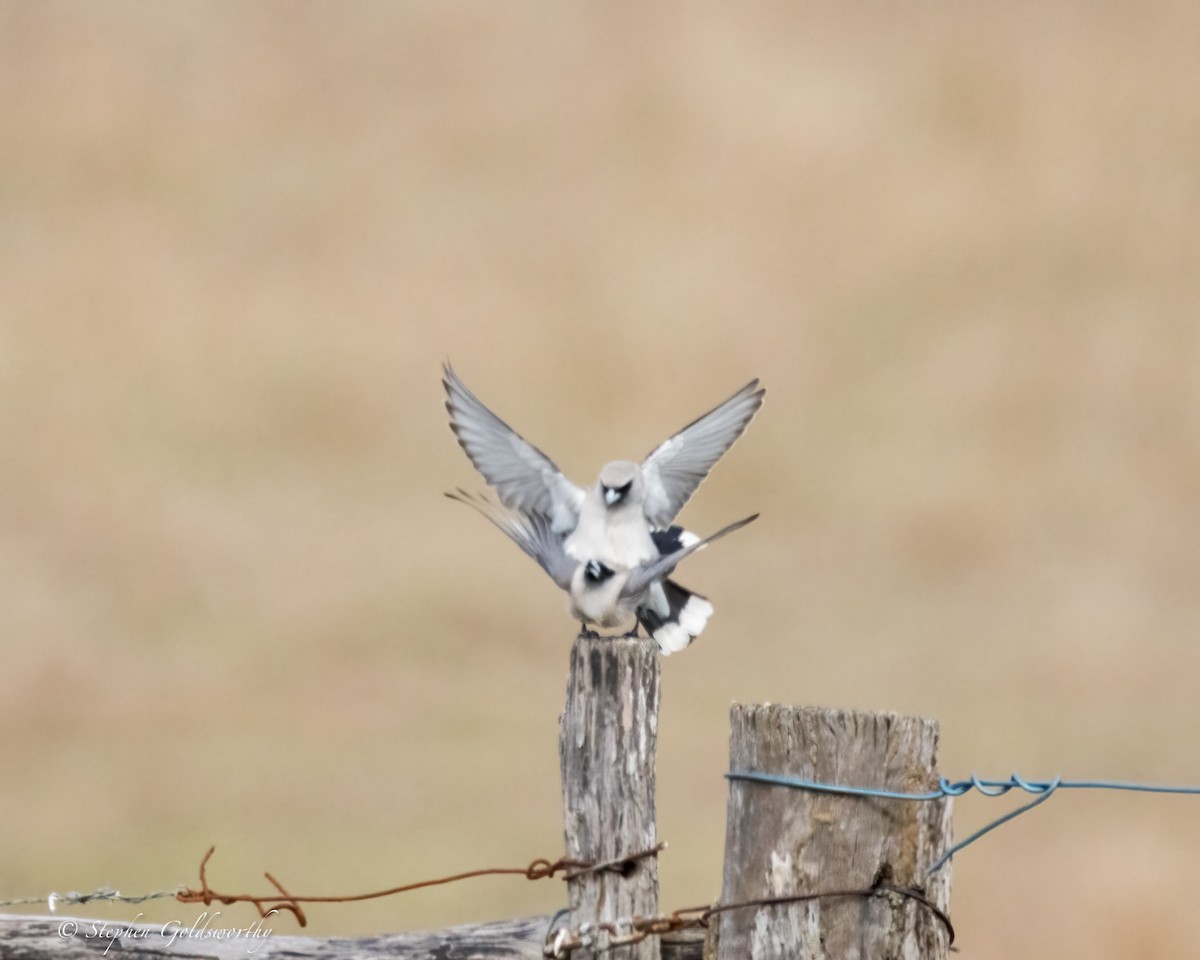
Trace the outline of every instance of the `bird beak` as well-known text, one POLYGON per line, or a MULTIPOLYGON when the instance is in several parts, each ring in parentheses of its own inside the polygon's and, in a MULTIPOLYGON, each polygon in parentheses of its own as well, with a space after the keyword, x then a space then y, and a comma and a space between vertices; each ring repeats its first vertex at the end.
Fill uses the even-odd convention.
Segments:
POLYGON ((621 492, 619 489, 610 487, 605 487, 604 492, 604 498, 607 505, 611 506, 621 499, 621 492))

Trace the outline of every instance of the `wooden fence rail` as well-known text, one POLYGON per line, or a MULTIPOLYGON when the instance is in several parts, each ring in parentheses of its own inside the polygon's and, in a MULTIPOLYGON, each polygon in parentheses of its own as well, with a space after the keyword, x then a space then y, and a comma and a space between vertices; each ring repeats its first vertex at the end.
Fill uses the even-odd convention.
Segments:
MULTIPOLYGON (((360 938, 316 938, 274 934, 258 942, 204 938, 164 937, 162 924, 132 924, 116 919, 108 921, 80 919, 74 935, 65 938, 58 933, 65 917, 0 915, 0 958, 7 960, 99 960, 111 942, 107 960, 442 960, 480 957, 489 960, 543 960, 544 937, 553 918, 544 916, 454 927, 435 932, 394 933, 360 938), (131 932, 115 942, 93 931, 93 924, 131 932)), ((702 960, 703 931, 687 930, 662 936, 662 960, 702 960)), ((258 919, 252 914, 238 923, 245 926, 258 919)))

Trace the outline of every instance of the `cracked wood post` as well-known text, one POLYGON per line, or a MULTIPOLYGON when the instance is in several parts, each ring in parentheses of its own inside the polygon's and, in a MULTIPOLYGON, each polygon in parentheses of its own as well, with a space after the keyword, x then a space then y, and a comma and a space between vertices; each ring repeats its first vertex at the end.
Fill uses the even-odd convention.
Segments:
MULTIPOLYGON (((572 646, 566 705, 561 719, 560 750, 565 820, 566 857, 599 864, 652 848, 657 844, 655 813, 655 765, 660 679, 659 656, 654 644, 646 639, 590 638, 579 636, 572 646)), ((568 882, 571 930, 578 932, 580 925, 658 915, 658 861, 651 856, 628 865, 625 870, 590 873, 568 882)), ((659 937, 649 936, 639 944, 619 947, 603 955, 618 960, 660 960, 659 937)), ((589 950, 572 953, 573 959, 593 956, 589 950)))
MULTIPOLYGON (((878 883, 923 888, 931 902, 948 912, 950 864, 929 876, 928 867, 951 843, 950 802, 853 797, 730 779, 722 903, 801 893, 869 888, 878 883)), ((908 793, 932 791, 936 786, 937 721, 891 714, 771 705, 733 705, 731 712, 730 770, 779 774, 815 782, 886 789, 908 793)), ((722 914, 716 931, 717 955, 722 960, 785 958, 792 960, 893 960, 946 960, 949 935, 937 917, 919 902, 893 895, 850 897, 738 910, 722 914)))

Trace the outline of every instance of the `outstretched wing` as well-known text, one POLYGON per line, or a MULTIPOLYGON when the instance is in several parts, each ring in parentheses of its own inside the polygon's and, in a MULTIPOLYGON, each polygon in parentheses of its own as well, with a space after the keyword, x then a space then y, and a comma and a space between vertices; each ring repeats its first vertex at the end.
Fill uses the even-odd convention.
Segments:
POLYGON ((633 570, 622 592, 622 596, 635 596, 653 582, 671 574, 677 565, 686 557, 716 540, 745 526, 757 519, 757 513, 723 528, 709 537, 693 542, 687 546, 682 546, 668 554, 642 564, 633 570))
POLYGON ((445 494, 448 498, 474 508, 511 539, 529 556, 534 559, 561 589, 568 590, 577 563, 568 557, 563 547, 563 536, 553 530, 549 518, 542 514, 525 514, 508 510, 481 497, 476 497, 459 489, 445 494))
POLYGON ((576 525, 584 492, 570 482, 544 453, 524 439, 485 406, 460 380, 450 365, 445 364, 443 381, 451 428, 472 463, 494 489, 505 506, 526 513, 537 513, 549 517, 555 532, 571 531, 576 525))
POLYGON ((755 379, 717 407, 697 419, 656 448, 641 465, 645 489, 644 512, 651 525, 662 528, 671 522, 720 458, 743 432, 763 402, 765 391, 755 379))

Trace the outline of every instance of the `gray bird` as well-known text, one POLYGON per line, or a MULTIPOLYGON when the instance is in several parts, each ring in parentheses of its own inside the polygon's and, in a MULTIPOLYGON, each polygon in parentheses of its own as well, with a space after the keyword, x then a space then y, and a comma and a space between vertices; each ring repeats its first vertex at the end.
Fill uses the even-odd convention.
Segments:
POLYGON ((555 531, 551 520, 543 514, 508 510, 485 499, 474 497, 460 489, 445 496, 474 508, 510 538, 547 573, 554 582, 568 594, 570 614, 582 623, 587 634, 589 624, 609 629, 635 624, 627 636, 636 636, 637 625, 643 625, 665 655, 684 649, 703 629, 714 608, 708 600, 667 578, 681 561, 695 551, 757 519, 758 513, 726 526, 706 539, 693 538, 689 544, 665 542, 662 554, 632 567, 595 560, 580 561, 567 552, 562 534, 555 531))
POLYGON ((614 568, 634 568, 661 555, 661 531, 676 531, 687 546, 692 535, 669 526, 714 465, 743 432, 761 405, 765 393, 756 379, 657 447, 640 464, 617 460, 604 465, 595 484, 586 490, 574 485, 544 453, 524 439, 482 403, 446 363, 443 377, 451 428, 470 460, 493 488, 504 505, 528 516, 536 514, 548 518, 551 531, 563 535, 566 554, 583 563, 593 559, 614 568))

